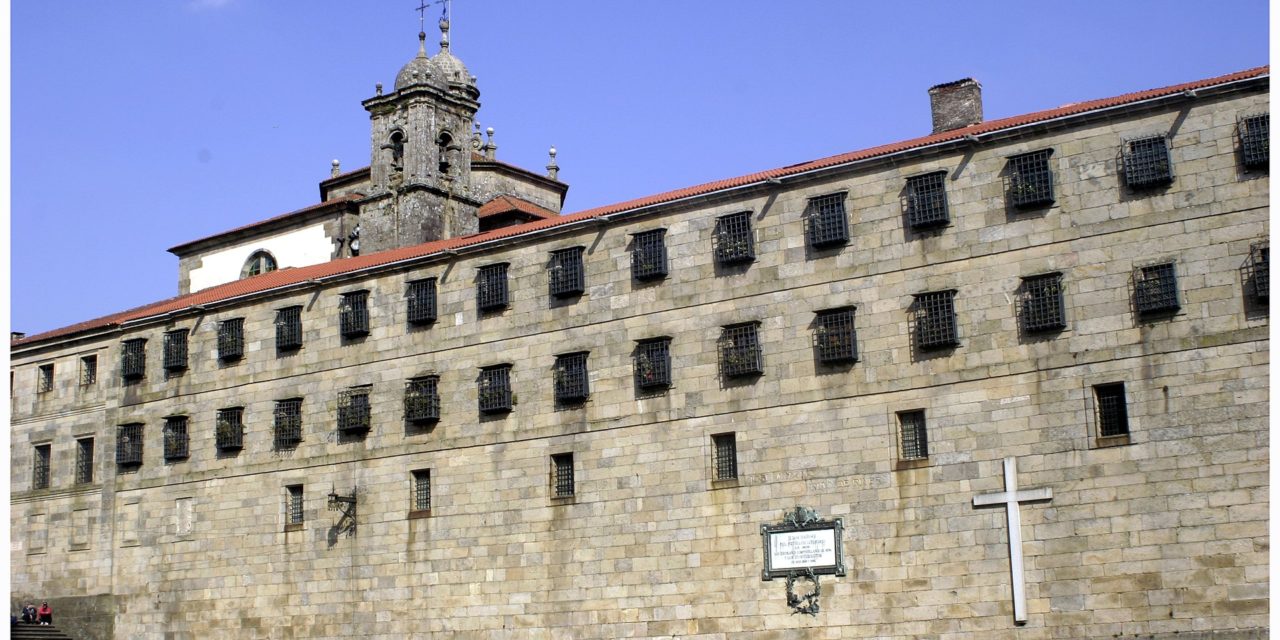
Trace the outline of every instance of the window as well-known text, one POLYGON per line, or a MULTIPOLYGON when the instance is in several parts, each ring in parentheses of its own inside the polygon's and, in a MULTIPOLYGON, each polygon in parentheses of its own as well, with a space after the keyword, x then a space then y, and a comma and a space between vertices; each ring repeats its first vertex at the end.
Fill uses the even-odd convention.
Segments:
POLYGON ((440 415, 440 399, 438 391, 438 376, 425 376, 408 380, 405 388, 404 403, 405 419, 410 422, 417 423, 439 420, 440 415))
POLYGON ((1065 328, 1065 319, 1062 282, 1060 273, 1051 273, 1022 279, 1021 303, 1022 325, 1026 333, 1035 333, 1055 331, 1065 328))
POLYGON ((575 496, 575 489, 573 459, 573 453, 563 453, 552 456, 552 469, 554 497, 559 498, 566 498, 575 496))
POLYGON ((295 530, 300 530, 304 522, 304 493, 302 485, 291 485, 286 487, 285 517, 286 519, 286 531, 295 530))
POLYGON ((49 489, 50 481, 51 444, 42 444, 34 446, 32 490, 49 489))
POLYGON ((942 171, 906 178, 906 204, 908 224, 912 229, 926 229, 949 225, 949 218, 945 187, 946 171, 942 171))
POLYGON ((1135 306, 1140 316, 1160 315, 1175 312, 1180 308, 1178 297, 1175 266, 1172 262, 1141 267, 1135 270, 1135 306))
POLYGON ((1246 169, 1268 169, 1269 163, 1269 114, 1249 115, 1241 119, 1238 125, 1242 158, 1242 163, 1246 169))
POLYGON ((668 273, 667 254, 665 244, 665 229, 655 230, 637 233, 632 236, 632 251, 631 260, 632 276, 640 281, 664 278, 668 273))
POLYGON ((855 362, 858 357, 854 324, 854 307, 821 311, 817 312, 815 341, 819 363, 834 364, 855 362))
POLYGON ((81 438, 76 441, 77 446, 76 453, 75 484, 88 484, 93 482, 94 476, 94 438, 81 438))
POLYGON ((337 412, 338 430, 343 433, 363 433, 369 431, 371 426, 371 410, 369 398, 371 386, 359 386, 350 388, 341 392, 338 403, 337 412))
POLYGON ((1096 385, 1094 388, 1097 404, 1097 412, 1099 429, 1097 434, 1101 437, 1123 436, 1129 434, 1124 382, 1096 385))
POLYGON ((301 412, 302 398, 289 399, 276 401, 274 412, 273 444, 278 450, 296 446, 302 439, 302 417, 301 412))
POLYGON ((753 236, 749 211, 717 217, 714 233, 715 244, 714 255, 717 263, 723 265, 730 265, 753 261, 755 257, 753 236))
POLYGON ((80 358, 81 365, 80 370, 80 384, 83 386, 88 386, 96 384, 97 376, 97 359, 96 355, 87 355, 80 358))
POLYGON ((280 351, 296 350, 302 346, 303 340, 301 316, 302 306, 293 306, 278 310, 275 322, 276 334, 276 348, 280 351))
POLYGON ((557 355, 554 371, 555 402, 565 404, 581 403, 589 397, 589 377, 587 367, 587 360, 588 352, 557 355))
POLYGON ((145 347, 146 339, 135 339, 125 340, 122 344, 121 374, 123 379, 128 382, 140 380, 145 376, 145 347))
POLYGON ((166 461, 186 459, 189 455, 188 417, 184 416, 171 416, 166 418, 163 430, 164 444, 164 457, 166 461))
POLYGON ((900 432, 901 460, 919 460, 928 458, 928 442, 924 410, 912 410, 898 413, 900 432))
POLYGON ((139 423, 119 425, 117 437, 116 460, 118 465, 125 466, 134 466, 142 464, 143 444, 143 424, 139 423))
POLYGON ((1253 278, 1253 290, 1255 298, 1262 303, 1269 299, 1269 241, 1251 245, 1251 263, 1253 278))
POLYGON ((713 465, 714 480, 721 481, 738 479, 738 468, 736 450, 736 437, 734 433, 712 435, 713 465))
POLYGON ((1020 209, 1028 209, 1051 205, 1054 201, 1053 176, 1050 166, 1050 157, 1053 153, 1053 149, 1048 149, 1011 157, 1008 162, 1008 199, 1013 206, 1020 209))
POLYGON ((483 312, 490 312, 505 309, 508 305, 507 263, 500 263, 479 268, 477 276, 477 305, 479 310, 483 312))
POLYGON ((273 256, 268 251, 256 251, 246 261, 242 269, 241 279, 254 276, 276 270, 277 264, 273 256))
POLYGON ((511 365, 506 364, 483 368, 478 381, 478 397, 479 411, 486 413, 492 413, 510 411, 512 407, 513 401, 510 383, 510 375, 511 365))
POLYGON ((429 511, 431 508, 431 493, 430 470, 423 469, 412 471, 412 478, 413 490, 410 508, 411 513, 420 513, 429 511))
POLYGON ((1125 182, 1131 189, 1140 189, 1169 184, 1173 181, 1173 175, 1167 141, 1164 136, 1153 136, 1126 141, 1123 156, 1123 163, 1125 182))
POLYGON ((187 369, 188 351, 187 347, 188 341, 188 329, 178 329, 164 333, 163 350, 164 359, 163 366, 167 373, 179 372, 187 369))
POLYGON ((218 356, 221 361, 233 361, 243 357, 244 349, 244 318, 234 318, 221 321, 218 326, 218 356))
POLYGON ((342 294, 340 305, 340 330, 343 337, 349 338, 367 335, 369 331, 369 316, 367 303, 368 291, 357 291, 342 294))
POLYGON ((671 385, 671 368, 670 347, 671 339, 666 337, 641 341, 637 345, 634 357, 634 361, 636 384, 640 389, 649 389, 664 388, 671 385))
POLYGON ((915 301, 916 336, 918 348, 925 351, 949 348, 958 345, 956 322, 954 308, 954 290, 917 294, 915 301))
POLYGON ((821 248, 847 244, 849 238, 848 225, 844 204, 847 193, 842 192, 809 199, 806 213, 808 242, 812 248, 821 248))
POLYGON ((435 277, 408 283, 407 298, 407 318, 409 323, 417 325, 433 323, 437 318, 437 290, 435 277))
POLYGON ((729 378, 762 374, 763 370, 762 354, 758 334, 758 323, 754 322, 724 327, 718 344, 721 374, 729 378))
POLYGON ((548 270, 549 292, 552 297, 569 297, 582 294, 585 288, 583 254, 584 250, 581 246, 552 252, 548 270))
POLYGON ((241 449, 243 445, 243 407, 238 407, 218 409, 215 427, 215 440, 216 448, 220 451, 232 451, 241 449))
POLYGON ((39 365, 38 370, 38 384, 37 389, 39 393, 46 393, 52 391, 54 386, 54 363, 39 365))

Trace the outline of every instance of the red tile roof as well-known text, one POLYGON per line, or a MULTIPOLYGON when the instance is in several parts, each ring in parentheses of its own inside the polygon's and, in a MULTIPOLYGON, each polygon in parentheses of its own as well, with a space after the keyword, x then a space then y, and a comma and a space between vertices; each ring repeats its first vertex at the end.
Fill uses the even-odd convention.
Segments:
POLYGON ((557 217, 557 213, 528 201, 507 195, 500 195, 481 206, 477 211, 478 218, 484 218, 513 211, 517 211, 536 218, 550 218, 557 217))
POLYGON ((142 319, 325 277, 362 270, 494 240, 528 234, 552 227, 728 189, 945 142, 1073 115, 1110 108, 1198 89, 1269 75, 1269 65, 1188 83, 1073 104, 1029 114, 985 122, 962 128, 798 164, 707 183, 562 216, 556 216, 474 235, 432 242, 298 268, 288 268, 233 282, 13 341, 10 346, 21 346, 90 330, 109 328, 128 321, 142 319))

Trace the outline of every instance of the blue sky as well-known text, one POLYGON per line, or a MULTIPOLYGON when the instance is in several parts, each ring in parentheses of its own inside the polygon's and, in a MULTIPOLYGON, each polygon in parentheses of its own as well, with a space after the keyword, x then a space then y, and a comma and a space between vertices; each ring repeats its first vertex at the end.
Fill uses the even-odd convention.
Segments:
MULTIPOLYGON (((481 125, 495 127, 499 159, 541 172, 549 145, 559 148, 560 178, 570 184, 566 212, 927 134, 930 129, 927 87, 971 75, 983 83, 986 118, 990 119, 1218 75, 1268 63, 1268 5, 1265 0, 1201 2, 899 2, 716 0, 692 2, 456 0, 453 7, 453 50, 479 79, 481 125)), ((177 293, 177 259, 165 249, 183 242, 313 204, 334 157, 348 170, 369 164, 368 116, 360 105, 381 81, 389 90, 397 70, 417 52, 416 0, 142 0, 114 2, 18 0, 11 8, 11 321, 13 329, 34 334, 172 296, 177 293)), ((427 12, 428 41, 434 53, 439 6, 427 12)))

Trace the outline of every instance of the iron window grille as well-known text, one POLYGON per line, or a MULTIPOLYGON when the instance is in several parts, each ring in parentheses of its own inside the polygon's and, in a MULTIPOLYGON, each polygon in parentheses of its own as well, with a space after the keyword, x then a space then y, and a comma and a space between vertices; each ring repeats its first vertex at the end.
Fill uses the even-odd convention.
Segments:
POLYGON ((215 438, 216 448, 221 451, 231 451, 243 448, 243 407, 238 407, 218 409, 215 427, 215 438))
POLYGON ((407 313, 408 323, 417 325, 433 323, 437 318, 437 285, 435 277, 408 283, 407 302, 407 313))
POLYGON ((914 229, 926 229, 949 225, 949 217, 945 186, 946 170, 907 178, 906 183, 907 190, 906 199, 907 217, 909 226, 914 229))
POLYGON ((763 374, 762 352, 758 336, 758 323, 743 324, 723 327, 718 346, 721 372, 727 377, 742 377, 763 374))
POLYGON ((665 229, 657 229, 649 231, 637 233, 632 236, 632 252, 631 261, 632 275, 635 279, 643 281, 664 278, 668 273, 668 263, 665 242, 665 229))
POLYGON ((304 523, 304 493, 302 485, 291 485, 286 487, 287 491, 286 503, 285 507, 286 513, 286 525, 300 525, 304 523))
POLYGON ((507 269, 508 265, 503 263, 479 267, 477 277, 477 305, 480 311, 487 312, 505 309, 509 303, 507 269))
POLYGON ((345 433, 363 433, 370 430, 371 425, 370 386, 361 386, 344 390, 340 394, 337 409, 337 415, 338 431, 345 433))
POLYGON ((1124 382, 1101 384, 1094 387, 1097 404, 1097 411, 1099 430, 1099 436, 1104 437, 1120 436, 1129 434, 1124 382))
POLYGON ((1247 169, 1267 169, 1269 165, 1269 114, 1260 114, 1243 117, 1238 124, 1243 165, 1247 169))
POLYGON ((88 386, 96 384, 97 378, 97 355, 88 355, 81 358, 80 379, 81 386, 88 386))
POLYGON ((1021 304, 1022 324, 1026 332, 1033 333, 1055 331, 1065 328, 1065 309, 1061 273, 1052 273, 1023 279, 1021 304))
POLYGON ((116 461, 118 465, 124 466, 141 465, 143 460, 143 424, 139 423, 119 425, 116 445, 116 461))
POLYGON ((924 410, 914 410, 899 413, 901 456, 903 460, 914 460, 927 459, 929 455, 927 433, 924 410))
POLYGON ((806 217, 807 225, 807 238, 811 247, 818 248, 845 245, 849 239, 848 222, 844 204, 847 193, 842 192, 812 198, 808 201, 806 217))
POLYGON ((429 511, 431 508, 431 489, 430 470, 416 470, 412 472, 413 488, 413 492, 410 510, 416 512, 429 511))
POLYGON ((637 386, 643 389, 651 389, 668 387, 672 383, 670 348, 671 339, 666 337, 638 342, 634 358, 635 377, 637 386))
POLYGON ((720 481, 738 479, 738 469, 736 449, 736 437, 734 433, 712 435, 713 455, 713 465, 714 479, 720 481))
POLYGON ((1269 242, 1264 242, 1251 245, 1251 264, 1253 272, 1253 288, 1255 298, 1260 301, 1265 301, 1269 299, 1269 242))
POLYGON ((121 376, 126 381, 136 381, 145 377, 145 339, 138 338, 124 341, 122 347, 121 376))
POLYGON ((723 265, 729 265, 749 262, 755 260, 755 254, 753 234, 751 226, 750 212, 740 212, 717 218, 714 233, 715 243, 714 252, 716 263, 723 265))
POLYGON ((587 352, 557 355, 554 372, 555 400, 559 403, 577 403, 585 401, 589 395, 589 377, 587 367, 587 352))
POLYGON ((1163 314, 1175 312, 1180 308, 1178 297, 1175 266, 1172 262, 1141 267, 1135 269, 1135 305, 1139 314, 1143 316, 1163 314))
POLYGON ((223 361, 231 361, 243 357, 244 349, 244 318, 234 318, 220 322, 218 326, 218 358, 223 361))
POLYGON ((293 306, 278 310, 275 322, 276 336, 276 349, 282 351, 295 350, 301 348, 303 343, 303 336, 301 316, 302 306, 293 306))
POLYGON ((513 401, 510 380, 511 365, 500 365, 482 369, 478 383, 478 403, 479 411, 485 413, 498 413, 512 410, 513 401))
POLYGON ((958 345, 958 338, 954 305, 955 290, 936 291, 917 295, 915 300, 916 310, 915 316, 917 344, 920 349, 926 351, 950 348, 958 345))
POLYGON ((1174 178, 1167 140, 1164 136, 1154 136, 1126 141, 1124 148, 1123 162, 1125 181, 1130 188, 1139 189, 1170 184, 1174 178))
POLYGON ((50 364, 39 365, 38 370, 38 382, 37 389, 38 393, 46 393, 52 391, 54 386, 54 366, 51 362, 50 364))
POLYGON ((548 271, 549 293, 554 297, 569 297, 579 295, 583 293, 585 286, 583 254, 584 248, 580 247, 552 251, 548 271))
POLYGON ((188 329, 178 329, 164 333, 163 350, 163 365, 166 372, 179 372, 188 368, 188 329))
POLYGON ((184 459, 189 456, 188 418, 184 416, 171 416, 166 418, 163 430, 164 448, 164 457, 166 461, 184 459))
POLYGON ((1011 157, 1008 162, 1009 177, 1008 196, 1010 202, 1014 207, 1022 209, 1051 205, 1054 201, 1053 176, 1050 164, 1051 148, 1011 157))
POLYGON ((340 304, 340 330, 343 337, 349 338, 367 335, 369 330, 368 291, 357 291, 342 294, 340 304))
POLYGON ((297 398, 276 401, 274 410, 273 443, 276 449, 281 449, 295 446, 302 441, 302 398, 297 398))
POLYGON ((552 458, 554 493, 556 498, 562 498, 573 497, 575 493, 575 487, 573 461, 573 453, 554 454, 552 458))
POLYGON ((51 448, 51 444, 43 444, 34 446, 33 465, 33 472, 32 489, 45 489, 49 488, 50 482, 50 468, 51 448))
POLYGON ((404 406, 405 418, 410 422, 418 423, 438 420, 440 416, 440 397, 438 391, 438 376, 426 376, 408 380, 405 387, 404 398, 404 406))
POLYGON ((77 440, 75 482, 78 484, 88 484, 93 482, 94 472, 94 442, 93 438, 83 438, 77 440))
POLYGON ((851 307, 817 312, 815 338, 819 363, 834 364, 856 362, 858 358, 854 320, 855 309, 851 307))

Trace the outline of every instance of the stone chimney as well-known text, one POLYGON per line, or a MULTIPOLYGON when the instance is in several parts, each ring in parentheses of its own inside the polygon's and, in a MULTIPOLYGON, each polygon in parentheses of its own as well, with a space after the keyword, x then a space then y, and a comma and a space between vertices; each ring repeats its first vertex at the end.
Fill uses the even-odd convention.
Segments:
POLYGON ((972 78, 965 78, 957 81, 936 85, 929 89, 934 134, 983 122, 983 114, 981 92, 981 85, 972 78))

